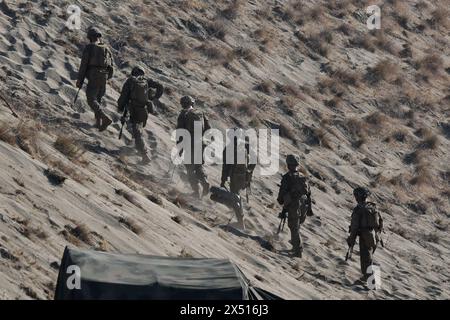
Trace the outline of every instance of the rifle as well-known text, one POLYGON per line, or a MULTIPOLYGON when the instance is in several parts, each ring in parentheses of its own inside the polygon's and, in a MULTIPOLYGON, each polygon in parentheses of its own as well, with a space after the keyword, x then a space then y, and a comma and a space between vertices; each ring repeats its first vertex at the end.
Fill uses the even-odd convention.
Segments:
POLYGON ((128 110, 129 109, 125 108, 122 118, 121 123, 121 127, 119 135, 119 140, 121 139, 123 131, 123 128, 126 121, 126 118, 128 110))
POLYGON ((353 250, 354 244, 350 246, 349 246, 348 250, 346 254, 345 261, 348 261, 346 260, 351 259, 353 250))
POLYGON ((79 93, 81 89, 82 88, 79 88, 74 99, 73 103, 73 107, 74 107, 78 98, 79 93))
POLYGON ((287 209, 283 208, 282 212, 279 214, 279 218, 281 219, 277 232, 277 236, 282 230, 283 232, 285 224, 287 217, 287 209))
POLYGON ((8 108, 11 112, 14 117, 19 118, 18 116, 11 107, 7 101, 3 96, 4 95, 0 95, 0 97, 5 103, 8 108))

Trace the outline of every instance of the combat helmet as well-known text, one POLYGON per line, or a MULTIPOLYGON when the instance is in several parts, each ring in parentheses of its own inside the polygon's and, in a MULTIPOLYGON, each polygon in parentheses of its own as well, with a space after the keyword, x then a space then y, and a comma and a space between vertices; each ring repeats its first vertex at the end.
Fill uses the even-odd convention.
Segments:
POLYGON ((98 28, 94 27, 92 27, 88 29, 87 34, 87 38, 91 40, 92 39, 96 39, 102 37, 102 35, 98 28))
POLYGON ((370 191, 366 188, 362 187, 358 187, 354 189, 353 193, 355 197, 355 198, 360 199, 365 199, 370 195, 370 191))
POLYGON ((180 103, 183 109, 184 108, 188 108, 194 105, 195 104, 195 100, 190 96, 184 96, 180 99, 180 103))
POLYGON ((134 66, 132 70, 131 75, 136 77, 141 76, 145 74, 145 70, 140 66, 134 66))
POLYGON ((287 155, 286 159, 286 163, 288 166, 293 165, 298 166, 299 164, 299 160, 297 156, 292 154, 288 154, 290 155, 287 155))

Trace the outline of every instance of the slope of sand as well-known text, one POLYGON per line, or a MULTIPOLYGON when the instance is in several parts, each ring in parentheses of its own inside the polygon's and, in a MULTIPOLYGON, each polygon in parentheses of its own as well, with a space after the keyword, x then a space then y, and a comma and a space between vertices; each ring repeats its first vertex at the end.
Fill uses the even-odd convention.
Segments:
MULTIPOLYGON (((117 121, 116 104, 120 88, 135 61, 142 61, 151 76, 169 88, 161 100, 159 117, 151 116, 146 130, 154 159, 145 169, 139 166, 128 131, 122 141, 117 140, 119 125, 116 121, 104 134, 93 129, 93 118, 82 92, 75 106, 71 103, 76 93, 74 85, 85 33, 64 29, 66 4, 57 1, 37 2, 3 1, 0 7, 0 90, 22 119, 13 118, 4 104, 0 102, 0 177, 0 299, 51 299, 57 275, 57 265, 67 244, 85 248, 115 252, 178 256, 229 258, 236 263, 253 283, 288 299, 449 299, 448 174, 449 170, 448 113, 448 76, 444 72, 427 83, 415 82, 415 70, 410 62, 379 50, 372 52, 348 44, 349 39, 336 31, 327 59, 306 46, 298 39, 313 32, 318 22, 310 21, 297 28, 278 15, 282 2, 265 1, 240 4, 236 18, 225 21, 225 39, 208 34, 202 26, 227 7, 227 3, 208 1, 159 1, 150 8, 141 1, 82 1, 83 29, 96 21, 113 49, 117 70, 108 87, 105 103, 107 112, 117 121), (272 177, 256 176, 246 215, 248 229, 244 233, 227 224, 232 212, 206 199, 200 202, 191 198, 182 168, 177 168, 172 180, 168 150, 173 146, 169 136, 176 120, 179 99, 184 93, 195 96, 201 109, 208 113, 213 126, 221 128, 281 123, 290 128, 281 140, 282 159, 289 152, 301 154, 303 166, 311 179, 315 215, 301 227, 305 249, 303 260, 289 257, 288 228, 277 238, 279 206, 274 203, 281 174, 285 169, 281 159, 280 173, 272 177), (358 184, 370 185, 386 221, 385 248, 376 249, 376 262, 381 265, 382 287, 379 291, 365 291, 351 285, 360 275, 358 252, 356 246, 352 261, 345 262, 347 228, 353 203, 351 189, 358 184), (385 57, 395 61, 414 90, 426 97, 434 108, 381 102, 398 94, 399 83, 384 83, 375 88, 362 82, 361 87, 347 86, 339 107, 329 107, 325 102, 334 97, 328 93, 319 93, 316 84, 326 76, 326 66, 343 67, 362 73, 385 57), (423 160, 430 171, 420 185, 409 183, 411 177, 425 169, 404 160, 423 139, 417 130, 422 127, 428 128, 440 139, 435 149, 424 150, 423 160), (376 111, 386 114, 382 126, 368 125, 364 146, 356 149, 348 119, 362 119, 376 111), (54 148, 54 141, 61 136, 71 137, 81 153, 71 159, 54 148), (269 94, 254 89, 265 80, 295 88, 301 93, 285 94, 274 88, 269 94), (53 185, 44 173, 46 168, 57 168, 68 178, 61 186, 53 185), (405 143, 384 140, 397 129, 406 131, 405 143), (253 32, 265 27, 272 42, 258 43, 253 32), (216 57, 241 46, 252 51, 233 57, 216 57), (401 115, 411 110, 416 113, 411 126, 401 115), (201 44, 219 48, 205 58, 201 44), (286 99, 294 100, 288 111, 286 99)), ((405 43, 412 45, 415 58, 427 54, 431 47, 443 56, 443 64, 448 67, 448 29, 428 29, 423 33, 402 30, 398 25, 389 25, 394 49, 405 43)), ((337 19, 324 10, 323 27, 346 22, 358 32, 364 32, 364 26, 352 14, 360 9, 350 4, 345 16, 337 19)), ((411 21, 415 26, 427 18, 435 5, 425 0, 429 7, 419 15, 410 3, 411 21)), ((209 166, 206 171, 213 184, 219 185, 220 166, 209 166)), ((316 1, 307 1, 306 8, 313 8, 316 1)))

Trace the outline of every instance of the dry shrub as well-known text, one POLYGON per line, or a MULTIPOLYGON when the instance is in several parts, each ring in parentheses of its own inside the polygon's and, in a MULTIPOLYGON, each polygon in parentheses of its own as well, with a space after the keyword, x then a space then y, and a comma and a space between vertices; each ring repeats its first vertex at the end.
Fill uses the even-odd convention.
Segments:
POLYGON ((76 159, 80 157, 84 152, 80 147, 76 141, 75 138, 67 136, 58 136, 54 144, 55 149, 56 149, 70 159, 76 159))
POLYGON ((297 103, 297 99, 294 98, 290 96, 284 96, 280 101, 280 106, 281 108, 284 112, 286 114, 289 116, 294 116, 294 112, 295 106, 297 103))
POLYGON ((233 52, 223 47, 221 48, 212 42, 206 42, 204 43, 195 49, 199 50, 206 58, 214 60, 221 62, 231 62, 234 58, 233 52))
POLYGON ((315 128, 313 132, 315 137, 316 138, 320 146, 325 148, 332 149, 331 144, 329 139, 329 135, 327 131, 323 128, 315 128))
POLYGON ((328 93, 339 96, 341 96, 344 94, 345 90, 344 86, 342 84, 338 79, 332 78, 326 77, 328 78, 323 78, 317 83, 318 89, 321 94, 328 93))
POLYGON ((202 0, 181 0, 178 4, 178 5, 183 11, 192 10, 201 10, 205 9, 206 5, 204 1, 202 0))
POLYGON ((268 80, 265 80, 263 81, 257 85, 256 85, 254 89, 258 91, 262 92, 268 95, 271 95, 273 92, 273 87, 274 87, 272 82, 268 80))
POLYGON ((339 108, 343 103, 343 99, 338 96, 334 96, 334 97, 330 99, 325 101, 324 104, 328 107, 334 109, 339 108))
POLYGON ((420 60, 416 62, 416 68, 418 71, 420 79, 421 78, 425 80, 428 80, 434 76, 438 76, 440 74, 444 67, 443 68, 444 63, 442 58, 439 54, 433 53, 434 54, 429 54, 424 57, 420 60))
POLYGON ((232 0, 230 4, 223 10, 221 12, 221 16, 225 18, 230 20, 234 20, 239 14, 241 10, 243 3, 243 1, 241 0, 232 0))
POLYGON ((393 41, 392 41, 388 38, 384 32, 377 32, 376 35, 376 37, 374 41, 376 46, 380 49, 385 51, 391 54, 396 55, 397 53, 395 49, 393 41))
POLYGON ((191 253, 185 248, 183 248, 180 253, 179 256, 179 257, 186 258, 191 258, 193 257, 192 253, 191 253))
POLYGON ((366 50, 370 52, 375 52, 376 47, 374 42, 369 34, 365 33, 361 34, 359 34, 354 37, 350 40, 350 44, 356 47, 365 49, 366 50))
POLYGON ((236 102, 233 103, 232 108, 234 112, 238 112, 244 114, 248 116, 253 117, 255 116, 257 112, 257 108, 258 104, 255 100, 251 99, 243 99, 243 100, 236 102))
POLYGON ((430 26, 435 29, 440 28, 438 27, 447 28, 449 27, 449 19, 450 13, 448 9, 443 7, 441 7, 434 10, 431 14, 431 18, 427 21, 430 26))
POLYGON ((286 138, 294 142, 298 141, 297 140, 295 132, 292 126, 282 123, 279 127, 279 133, 281 137, 286 138))
POLYGON ((432 173, 430 169, 429 168, 429 164, 427 163, 421 163, 417 165, 415 169, 414 176, 410 181, 411 184, 420 186, 422 185, 429 184, 432 180, 432 173))
POLYGON ((177 215, 178 216, 172 216, 171 219, 178 224, 179 224, 181 225, 183 220, 182 220, 181 216, 177 215))
POLYGON ((72 163, 72 165, 68 165, 64 163, 64 162, 57 159, 51 157, 47 155, 42 160, 49 168, 49 172, 53 170, 59 171, 63 173, 65 175, 80 183, 84 181, 87 178, 75 169, 74 168, 72 163))
POLYGON ((299 88, 293 85, 288 84, 286 85, 277 85, 277 91, 281 92, 283 94, 291 97, 298 98, 302 100, 303 100, 307 99, 305 97, 299 88))
POLYGON ((11 145, 15 145, 16 143, 16 137, 14 133, 14 127, 10 124, 5 122, 1 122, 0 125, 0 140, 1 140, 11 145))
POLYGON ((353 117, 348 119, 344 122, 344 126, 346 130, 351 136, 353 140, 353 145, 357 148, 361 147, 367 140, 368 128, 368 126, 366 122, 356 118, 353 117))
POLYGON ((343 69, 339 68, 331 74, 330 77, 334 79, 338 82, 343 83, 347 85, 354 86, 356 87, 359 86, 359 82, 361 81, 361 76, 357 72, 346 69, 343 69))
POLYGON ((138 235, 142 233, 143 230, 135 221, 128 217, 119 217, 118 222, 122 224, 134 233, 138 235))
POLYGON ((205 28, 209 35, 217 38, 221 40, 224 40, 226 35, 228 31, 228 26, 226 21, 222 19, 218 18, 217 18, 212 21, 206 23, 206 27, 205 28))
POLYGON ((353 29, 352 28, 349 23, 343 23, 337 28, 337 32, 338 31, 347 36, 350 36, 353 29))
POLYGON ((367 123, 375 127, 379 128, 384 126, 389 120, 389 118, 384 114, 378 111, 375 111, 366 117, 365 120, 367 123))
POLYGON ((273 48, 274 41, 275 37, 273 33, 266 27, 260 27, 262 28, 256 30, 253 34, 253 37, 259 41, 261 45, 260 50, 264 52, 267 52, 273 48))
POLYGON ((389 60, 382 60, 376 64, 373 68, 368 68, 368 71, 366 75, 366 79, 372 84, 376 84, 382 81, 392 82, 396 81, 399 77, 399 72, 398 65, 389 60))
POLYGON ((249 47, 237 47, 233 52, 235 56, 243 59, 251 63, 255 63, 257 59, 258 56, 256 52, 253 48, 249 47))
POLYGON ((399 130, 395 130, 392 134, 391 137, 398 142, 404 143, 405 142, 406 142, 408 135, 409 135, 407 130, 402 129, 397 129, 399 130))
POLYGON ((78 224, 75 228, 69 227, 71 226, 66 226, 66 228, 72 236, 79 240, 80 240, 85 243, 91 245, 92 241, 91 232, 85 224, 78 224))
POLYGON ((425 133, 423 137, 423 141, 419 144, 419 148, 424 149, 429 149, 433 150, 437 148, 439 146, 440 142, 440 141, 437 135, 433 134, 434 133, 430 130, 425 133))
POLYGON ((310 49, 324 57, 328 57, 329 52, 330 48, 329 44, 331 43, 333 38, 332 33, 330 30, 324 30, 320 32, 309 36, 306 41, 306 44, 310 49))

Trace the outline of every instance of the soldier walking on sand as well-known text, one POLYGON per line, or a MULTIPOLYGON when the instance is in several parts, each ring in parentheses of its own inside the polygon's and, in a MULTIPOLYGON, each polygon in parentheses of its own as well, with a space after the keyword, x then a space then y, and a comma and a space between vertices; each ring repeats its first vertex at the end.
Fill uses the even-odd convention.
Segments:
POLYGON ((88 84, 86 90, 87 103, 95 114, 95 125, 100 131, 104 131, 112 122, 110 118, 108 118, 101 108, 102 99, 106 91, 106 84, 108 79, 112 78, 113 74, 113 61, 112 54, 109 48, 101 41, 102 35, 98 29, 94 27, 88 30, 87 37, 90 42, 84 49, 78 75, 76 87, 81 89, 86 77, 88 80, 88 84))
POLYGON ((186 159, 186 151, 185 154, 185 166, 187 173, 188 179, 193 191, 193 195, 198 198, 206 195, 209 193, 210 185, 207 180, 207 177, 204 171, 203 164, 203 135, 210 127, 208 122, 203 113, 194 108, 195 100, 189 96, 185 96, 180 99, 180 102, 182 109, 177 120, 177 125, 176 129, 184 129, 189 132, 191 140, 189 144, 191 157, 186 159), (200 158, 200 163, 195 163, 195 152, 197 148, 194 148, 196 144, 201 145, 200 150, 202 154, 200 158), (202 141, 195 141, 196 137, 194 133, 194 128, 197 124, 201 132, 199 137, 202 141), (199 185, 202 185, 202 194, 200 194, 199 185))
POLYGON ((303 247, 300 232, 300 225, 304 223, 307 215, 312 216, 311 202, 310 198, 311 194, 310 187, 306 177, 297 170, 299 163, 298 158, 294 155, 288 155, 286 159, 286 163, 289 171, 283 176, 277 200, 281 206, 283 204, 283 214, 287 213, 288 225, 291 235, 291 243, 293 247, 293 256, 302 258, 303 247))
MULTIPOLYGON (((148 119, 148 113, 155 114, 155 111, 151 99, 159 99, 163 93, 163 86, 157 82, 145 77, 145 70, 141 67, 137 66, 133 68, 131 75, 124 84, 118 102, 118 112, 123 113, 127 109, 130 113, 130 118, 132 133, 137 151, 139 152, 142 158, 142 164, 147 164, 151 161, 148 155, 148 149, 143 137, 144 129, 148 119), (156 92, 155 97, 150 97, 151 93, 150 88, 155 88, 156 92)), ((120 122, 125 123, 126 119, 122 118, 120 122)))

